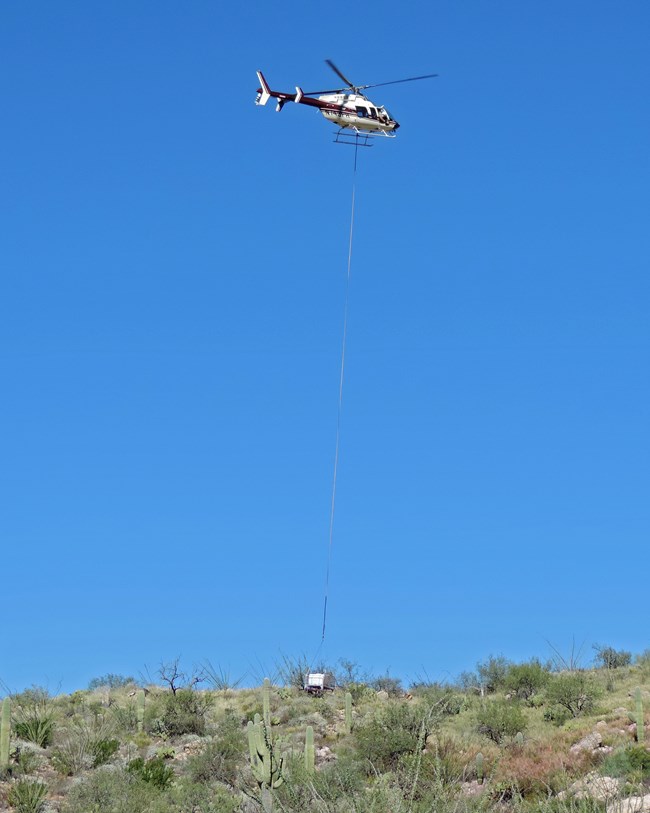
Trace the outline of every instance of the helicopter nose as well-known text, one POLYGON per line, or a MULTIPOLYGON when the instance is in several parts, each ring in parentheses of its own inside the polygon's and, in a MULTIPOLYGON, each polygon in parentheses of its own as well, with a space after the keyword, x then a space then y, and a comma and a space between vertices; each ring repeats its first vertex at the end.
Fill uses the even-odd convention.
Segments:
POLYGON ((400 124, 398 122, 394 122, 394 125, 393 129, 396 130, 400 127, 400 124))

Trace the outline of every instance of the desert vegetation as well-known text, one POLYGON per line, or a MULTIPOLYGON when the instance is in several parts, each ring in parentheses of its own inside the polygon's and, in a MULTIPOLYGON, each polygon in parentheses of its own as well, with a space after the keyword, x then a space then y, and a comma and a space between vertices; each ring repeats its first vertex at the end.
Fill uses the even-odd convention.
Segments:
POLYGON ((316 698, 300 689, 305 660, 285 658, 261 686, 242 688, 222 670, 208 665, 185 671, 178 658, 161 664, 153 679, 109 674, 92 679, 87 689, 56 695, 39 686, 4 695, 0 737, 0 809, 28 813, 294 813, 473 813, 539 810, 551 813, 617 813, 650 810, 650 754, 645 735, 650 696, 650 651, 637 655, 598 645, 592 667, 583 669, 573 658, 515 663, 498 654, 478 663, 476 669, 447 684, 421 680, 408 687, 392 675, 368 676, 350 660, 336 664, 337 690, 316 698))

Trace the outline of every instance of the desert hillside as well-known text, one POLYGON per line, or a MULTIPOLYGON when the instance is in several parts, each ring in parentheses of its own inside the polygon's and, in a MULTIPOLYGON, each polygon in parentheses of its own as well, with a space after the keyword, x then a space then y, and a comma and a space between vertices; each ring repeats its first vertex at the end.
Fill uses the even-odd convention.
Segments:
POLYGON ((345 813, 423 813, 430 811, 520 811, 636 813, 650 809, 650 752, 646 732, 650 702, 650 649, 638 656, 610 647, 598 647, 594 664, 584 669, 573 658, 514 663, 501 656, 492 656, 448 685, 423 680, 407 688, 393 676, 368 676, 355 663, 340 662, 334 670, 336 688, 319 696, 303 691, 304 663, 285 659, 278 671, 255 688, 241 688, 221 670, 206 666, 185 670, 179 660, 161 664, 153 683, 113 674, 95 678, 87 689, 55 696, 39 686, 5 696, 2 702, 0 809, 29 813, 247 813, 258 811, 345 813))

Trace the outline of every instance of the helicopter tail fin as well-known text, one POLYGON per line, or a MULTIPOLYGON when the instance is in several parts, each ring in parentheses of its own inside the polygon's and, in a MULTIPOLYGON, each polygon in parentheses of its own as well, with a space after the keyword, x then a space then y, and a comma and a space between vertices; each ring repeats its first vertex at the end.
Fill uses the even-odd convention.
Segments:
POLYGON ((258 92, 258 95, 256 100, 256 104, 261 105, 265 105, 271 97, 271 91, 269 86, 264 76, 261 71, 257 71, 257 75, 260 82, 261 88, 258 92))

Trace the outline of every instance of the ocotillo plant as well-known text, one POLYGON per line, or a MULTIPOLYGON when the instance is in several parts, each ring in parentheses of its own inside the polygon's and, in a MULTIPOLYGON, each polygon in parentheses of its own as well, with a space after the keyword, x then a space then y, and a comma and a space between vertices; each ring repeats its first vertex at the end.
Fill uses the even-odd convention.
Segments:
POLYGON ((270 707, 270 695, 271 683, 268 677, 265 677, 263 684, 263 717, 264 723, 267 728, 270 728, 271 723, 270 714, 271 716, 270 707))
POLYGON ((345 729, 348 736, 352 730, 352 696, 350 692, 346 692, 345 697, 345 729))
POLYGON ((637 729, 636 734, 638 743, 643 744, 645 740, 644 719, 644 712, 641 688, 637 687, 635 691, 636 711, 636 719, 637 729))
POLYGON ((314 734, 312 725, 306 728, 305 748, 304 755, 305 765, 305 769, 308 774, 313 774, 315 769, 315 757, 314 734))
POLYGON ((484 759, 483 754, 480 752, 476 754, 475 762, 476 764, 476 772, 479 783, 483 784, 484 774, 484 759))
POLYGON ((140 689, 137 693, 136 700, 137 726, 137 730, 139 733, 143 732, 144 728, 145 700, 145 694, 144 689, 140 689))
POLYGON ((11 701, 9 697, 5 697, 2 704, 2 712, 0 726, 0 772, 4 773, 8 770, 9 766, 10 738, 11 716, 11 701))

